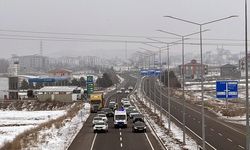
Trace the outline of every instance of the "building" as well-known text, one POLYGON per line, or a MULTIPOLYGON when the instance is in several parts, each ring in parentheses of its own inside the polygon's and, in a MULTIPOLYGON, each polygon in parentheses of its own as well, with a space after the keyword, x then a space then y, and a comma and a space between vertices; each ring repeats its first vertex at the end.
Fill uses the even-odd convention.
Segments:
POLYGON ((54 69, 56 70, 52 70, 48 72, 49 74, 49 76, 56 77, 62 77, 71 78, 72 74, 72 70, 66 69, 54 69))
POLYGON ((13 55, 11 59, 10 60, 10 64, 16 64, 17 61, 19 65, 19 69, 21 73, 34 72, 40 72, 47 71, 49 66, 49 59, 47 57, 39 55, 31 55, 21 56, 13 55))
POLYGON ((37 92, 37 96, 38 100, 43 101, 51 100, 52 101, 70 102, 74 101, 79 100, 81 99, 81 95, 83 90, 79 89, 79 87, 75 86, 46 86, 42 88, 41 89, 36 91, 37 92))
POLYGON ((195 59, 192 60, 188 63, 183 65, 179 65, 178 68, 179 68, 179 72, 181 75, 183 71, 185 75, 185 78, 194 79, 200 79, 201 73, 202 70, 203 72, 203 73, 205 76, 208 72, 208 65, 206 65, 198 63, 197 62, 195 59))
POLYGON ((241 76, 241 71, 237 69, 237 66, 229 64, 227 64, 220 67, 220 77, 224 79, 226 78, 227 79, 239 79, 241 76))
MULTIPOLYGON (((241 72, 241 75, 245 76, 245 64, 246 66, 245 61, 245 57, 244 57, 240 59, 239 62, 239 68, 241 72)), ((248 60, 248 71, 250 71, 250 52, 247 56, 248 60)))
POLYGON ((9 99, 8 91, 9 89, 9 82, 7 77, 0 77, 0 98, 1 100, 5 99, 9 99))
POLYGON ((18 99, 18 91, 20 86, 19 83, 19 78, 17 77, 9 77, 9 99, 18 99))

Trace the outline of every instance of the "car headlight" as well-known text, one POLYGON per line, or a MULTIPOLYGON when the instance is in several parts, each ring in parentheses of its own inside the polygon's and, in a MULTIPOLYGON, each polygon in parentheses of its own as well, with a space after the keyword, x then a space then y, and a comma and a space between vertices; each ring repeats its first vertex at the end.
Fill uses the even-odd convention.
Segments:
POLYGON ((143 128, 146 129, 146 126, 143 128))
POLYGON ((134 127, 134 129, 137 129, 137 127, 134 127))

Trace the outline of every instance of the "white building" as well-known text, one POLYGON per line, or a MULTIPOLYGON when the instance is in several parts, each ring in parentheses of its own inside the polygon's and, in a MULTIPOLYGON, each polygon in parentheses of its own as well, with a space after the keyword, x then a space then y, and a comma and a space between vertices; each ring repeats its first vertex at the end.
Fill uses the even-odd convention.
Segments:
POLYGON ((9 81, 7 77, 0 77, 0 100, 7 99, 9 98, 8 94, 9 86, 9 81))

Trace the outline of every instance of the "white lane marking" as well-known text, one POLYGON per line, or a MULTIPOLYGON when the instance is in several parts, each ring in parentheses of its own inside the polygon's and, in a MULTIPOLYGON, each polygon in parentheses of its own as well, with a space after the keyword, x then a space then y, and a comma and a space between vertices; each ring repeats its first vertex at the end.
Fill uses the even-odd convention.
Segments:
POLYGON ((122 128, 119 128, 119 132, 121 129, 122 128))
POLYGON ((120 141, 122 141, 122 137, 120 137, 120 141))
POLYGON ((93 139, 90 150, 93 150, 94 144, 96 139, 97 133, 95 133, 94 139, 93 139))
POLYGON ((120 137, 122 135, 121 131, 120 133, 120 137))
POLYGON ((152 150, 154 150, 154 147, 153 147, 151 142, 150 139, 149 139, 147 134, 145 133, 144 133, 149 143, 152 150))
POLYGON ((214 129, 212 128, 209 129, 212 131, 214 131, 214 129))
POLYGON ((243 146, 239 145, 237 146, 240 147, 240 148, 245 149, 243 146))
POLYGON ((124 144, 120 143, 120 146, 123 147, 123 145, 124 144))
POLYGON ((231 142, 232 142, 232 140, 228 138, 226 139, 231 142))
POLYGON ((223 135, 221 133, 217 133, 221 136, 223 135))

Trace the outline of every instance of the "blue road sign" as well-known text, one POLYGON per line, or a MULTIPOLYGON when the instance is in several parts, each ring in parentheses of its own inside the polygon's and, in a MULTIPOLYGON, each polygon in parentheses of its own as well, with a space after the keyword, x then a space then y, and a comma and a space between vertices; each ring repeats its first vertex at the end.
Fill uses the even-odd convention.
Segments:
POLYGON ((238 98, 238 81, 216 81, 216 98, 226 99, 227 98, 238 98))
POLYGON ((142 76, 148 76, 148 70, 144 69, 142 69, 140 73, 142 76))
POLYGON ((152 77, 156 77, 160 75, 161 71, 160 69, 152 69, 146 70, 148 69, 142 69, 140 72, 141 75, 144 76, 152 77))
POLYGON ((151 69, 152 70, 148 70, 148 76, 150 77, 154 77, 155 75, 155 70, 151 69))

